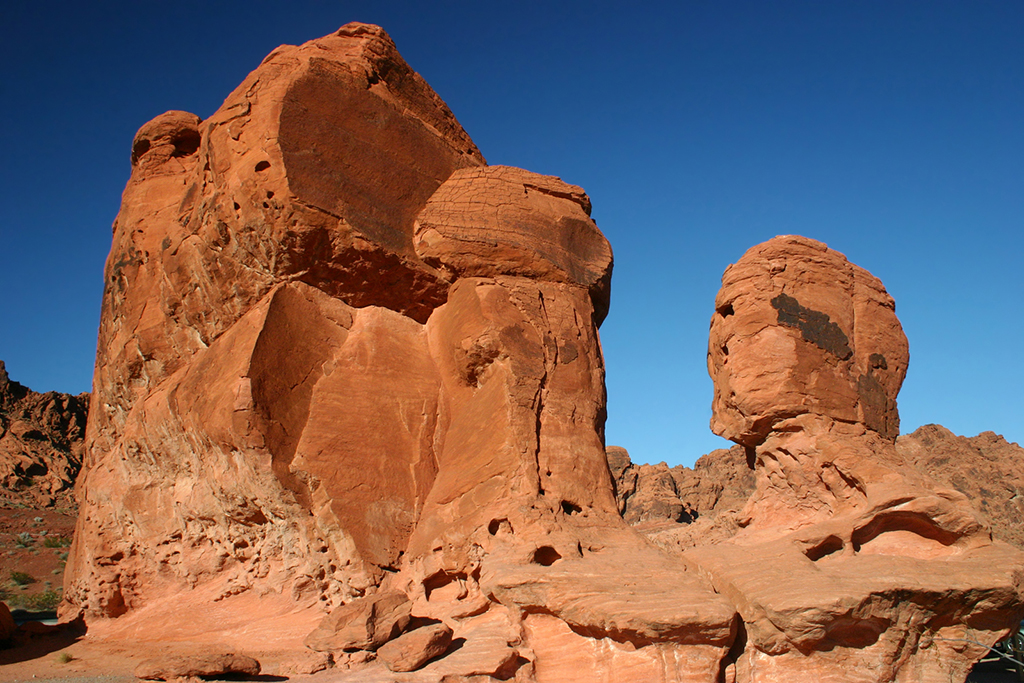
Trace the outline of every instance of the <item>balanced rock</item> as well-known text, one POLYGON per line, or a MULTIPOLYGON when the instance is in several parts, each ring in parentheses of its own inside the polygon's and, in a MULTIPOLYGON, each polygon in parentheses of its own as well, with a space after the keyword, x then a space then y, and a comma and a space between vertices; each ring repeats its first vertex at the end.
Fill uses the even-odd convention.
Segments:
POLYGON ((907 340, 895 315, 895 304, 878 279, 819 242, 801 237, 776 238, 752 248, 739 262, 726 269, 716 301, 716 312, 711 325, 708 364, 715 388, 712 431, 746 446, 757 446, 782 421, 809 413, 863 426, 891 440, 900 432, 895 399, 906 373, 909 356, 907 340))
POLYGON ((1020 619, 1024 553, 996 540, 964 496, 906 465, 895 446, 896 396, 906 368, 907 346, 890 298, 879 281, 822 244, 802 237, 779 237, 752 249, 726 271, 711 327, 709 367, 715 386, 713 429, 753 450, 756 484, 738 522, 742 528, 726 542, 689 549, 682 554, 703 569, 737 608, 745 624, 746 642, 735 662, 737 680, 822 681, 832 670, 869 680, 963 680, 975 660, 1010 628, 1020 619))

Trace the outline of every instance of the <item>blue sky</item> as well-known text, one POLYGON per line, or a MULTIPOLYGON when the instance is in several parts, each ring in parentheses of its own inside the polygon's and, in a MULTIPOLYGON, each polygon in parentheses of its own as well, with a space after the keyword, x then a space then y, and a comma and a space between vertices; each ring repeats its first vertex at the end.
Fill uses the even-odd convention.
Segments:
POLYGON ((85 391, 90 388, 102 284, 102 269, 128 168, 131 137, 145 121, 171 108, 208 116, 274 46, 316 38, 353 19, 381 24, 407 59, 448 103, 490 163, 519 166, 584 186, 592 198, 595 218, 615 250, 612 310, 602 329, 609 393, 608 443, 626 446, 636 461, 690 463, 703 452, 727 445, 708 431, 712 388, 705 369, 707 330, 722 271, 748 248, 777 234, 798 233, 824 241, 884 280, 912 345, 910 370, 899 400, 904 432, 933 421, 967 436, 989 429, 1024 443, 1024 40, 1024 2, 851 1, 758 2, 601 3, 399 2, 174 2, 8 3, 0 23, 0 132, 0 287, 0 354, 13 378, 37 390, 85 391))

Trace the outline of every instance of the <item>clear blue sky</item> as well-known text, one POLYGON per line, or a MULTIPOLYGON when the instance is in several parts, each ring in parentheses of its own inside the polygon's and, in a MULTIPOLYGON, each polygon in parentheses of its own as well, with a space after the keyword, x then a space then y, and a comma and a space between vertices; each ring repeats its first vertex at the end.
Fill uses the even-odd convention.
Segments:
POLYGON ((616 254, 611 314, 602 328, 609 389, 608 443, 626 446, 635 460, 689 464, 702 453, 726 444, 709 432, 711 388, 705 369, 707 327, 722 270, 751 246, 777 234, 798 233, 822 240, 881 278, 892 294, 911 345, 911 367, 899 402, 905 432, 932 421, 969 436, 988 429, 1024 441, 1024 2, 860 1, 606 3, 598 2, 143 2, 7 3, 0 19, 0 132, 0 354, 13 378, 37 390, 85 391, 90 388, 105 255, 129 165, 130 142, 139 125, 168 109, 183 109, 205 117, 279 43, 301 43, 357 19, 388 29, 403 55, 446 101, 491 163, 515 165, 582 185, 593 199, 595 217, 616 254))

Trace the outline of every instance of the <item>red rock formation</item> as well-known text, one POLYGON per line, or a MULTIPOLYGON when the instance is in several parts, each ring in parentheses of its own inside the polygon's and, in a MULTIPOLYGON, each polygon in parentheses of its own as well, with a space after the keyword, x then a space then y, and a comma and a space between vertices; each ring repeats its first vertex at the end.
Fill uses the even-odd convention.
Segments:
POLYGON ((995 540, 962 495, 905 466, 895 447, 895 399, 906 368, 907 347, 890 298, 879 281, 820 243, 800 237, 778 237, 752 249, 725 273, 711 328, 708 366, 716 384, 713 425, 716 432, 755 449, 756 485, 739 521, 743 528, 729 541, 684 552, 737 607, 745 623, 745 644, 734 665, 737 680, 822 680, 830 669, 868 680, 963 680, 973 661, 986 651, 975 642, 993 643, 1020 618, 1024 554, 995 540))
POLYGON ((648 543, 619 516, 603 448, 604 371, 596 327, 607 311, 612 258, 608 243, 589 217, 590 201, 580 188, 519 169, 483 166, 483 159, 441 101, 405 64, 380 28, 351 23, 333 36, 273 52, 208 121, 173 111, 142 127, 133 147, 133 171, 117 221, 107 275, 79 523, 66 580, 64 614, 84 613, 99 636, 177 639, 211 631, 227 645, 257 634, 282 648, 299 646, 298 628, 314 647, 373 650, 382 643, 349 638, 354 623, 365 631, 378 618, 357 606, 400 591, 411 599, 411 618, 381 632, 391 639, 412 623, 443 622, 461 646, 422 668, 426 677, 489 675, 563 681, 566 667, 589 678, 627 670, 634 681, 667 674, 672 680, 713 680, 735 634, 735 610, 701 576, 648 543), (571 659, 549 644, 574 644, 571 659), (649 588, 635 591, 622 575, 632 576, 649 588))
POLYGON ((37 393, 9 379, 4 363, 0 360, 0 485, 0 506, 23 505, 35 508, 57 507, 74 509, 73 487, 81 465, 88 395, 84 394, 76 396, 55 392, 37 393))
POLYGON ((1024 472, 1021 467, 1024 462, 1024 448, 990 431, 971 437, 958 436, 940 425, 925 425, 910 434, 897 438, 896 448, 907 464, 927 474, 939 482, 965 495, 991 526, 994 537, 1024 550, 1024 472))
MULTIPOLYGON (((754 490, 755 478, 741 446, 715 451, 699 458, 694 467, 633 464, 624 448, 609 446, 607 451, 621 512, 628 522, 657 544, 670 548, 684 548, 723 540, 717 531, 732 528, 731 536, 737 529, 734 519, 754 490), (666 472, 673 482, 668 484, 666 472)), ((914 432, 897 438, 896 449, 904 467, 911 468, 945 486, 965 495, 974 510, 982 514, 996 538, 1024 550, 1024 510, 1018 501, 1024 492, 1020 463, 1024 461, 1024 449, 992 432, 984 432, 974 437, 957 436, 941 425, 925 425, 914 432)))
POLYGON ((142 127, 133 146, 133 171, 115 227, 104 300, 77 531, 66 578, 64 616, 84 614, 93 637, 218 641, 231 649, 258 639, 264 648, 338 650, 338 661, 368 669, 375 650, 395 669, 418 668, 409 680, 467 679, 662 681, 778 680, 774 673, 853 663, 879 680, 926 680, 938 666, 955 671, 978 651, 935 639, 969 634, 989 641, 1016 616, 1018 553, 991 541, 962 498, 890 467, 896 424, 895 395, 906 366, 906 344, 881 283, 816 242, 794 238, 770 243, 729 271, 712 331, 717 430, 756 450, 757 488, 739 533, 727 542, 672 556, 644 539, 622 519, 604 449, 604 369, 597 329, 607 310, 612 256, 581 188, 518 169, 488 166, 444 104, 403 61, 381 28, 352 23, 331 36, 273 52, 207 121, 172 111, 142 127))

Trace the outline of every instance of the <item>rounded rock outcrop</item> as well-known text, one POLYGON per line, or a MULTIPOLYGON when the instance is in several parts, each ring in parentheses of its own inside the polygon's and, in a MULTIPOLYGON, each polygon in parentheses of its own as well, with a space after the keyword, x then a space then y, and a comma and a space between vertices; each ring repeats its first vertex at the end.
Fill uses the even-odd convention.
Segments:
POLYGON ((752 248, 724 272, 711 323, 707 366, 715 387, 711 426, 714 433, 751 448, 762 442, 779 421, 805 414, 816 414, 851 423, 860 423, 891 441, 900 433, 896 398, 909 364, 908 342, 895 313, 895 303, 879 279, 820 242, 800 236, 779 236, 752 248))

